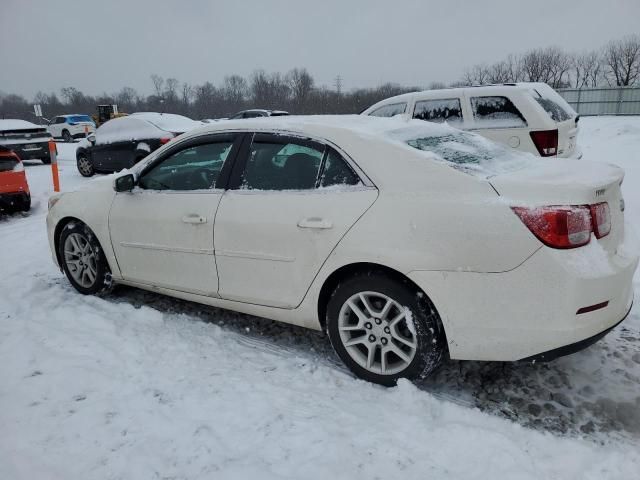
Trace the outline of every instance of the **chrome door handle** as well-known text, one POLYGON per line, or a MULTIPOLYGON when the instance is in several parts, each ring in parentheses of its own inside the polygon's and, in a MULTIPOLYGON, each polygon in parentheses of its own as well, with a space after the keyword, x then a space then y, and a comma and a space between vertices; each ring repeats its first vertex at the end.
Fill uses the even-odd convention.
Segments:
POLYGON ((331 229, 333 225, 330 221, 324 219, 319 217, 308 217, 310 218, 305 218, 301 220, 297 224, 299 228, 324 229, 331 229))
POLYGON ((182 217, 182 222, 189 224, 203 224, 207 222, 207 218, 197 214, 190 214, 182 217))

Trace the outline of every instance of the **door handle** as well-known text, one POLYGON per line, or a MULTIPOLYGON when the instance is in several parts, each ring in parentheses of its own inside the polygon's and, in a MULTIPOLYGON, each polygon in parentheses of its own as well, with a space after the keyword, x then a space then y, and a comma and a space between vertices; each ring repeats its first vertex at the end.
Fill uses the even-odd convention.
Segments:
POLYGON ((299 228, 324 229, 331 229, 333 225, 330 221, 324 219, 319 217, 309 217, 301 220, 297 224, 299 228))
POLYGON ((190 214, 182 217, 182 222, 189 224, 203 224, 207 222, 207 218, 202 216, 198 214, 190 214))

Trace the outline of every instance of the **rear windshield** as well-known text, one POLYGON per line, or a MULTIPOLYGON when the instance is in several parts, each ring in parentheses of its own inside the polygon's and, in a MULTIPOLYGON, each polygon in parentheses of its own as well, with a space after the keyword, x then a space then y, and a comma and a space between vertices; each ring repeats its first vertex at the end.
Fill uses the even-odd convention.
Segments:
POLYGON ((93 123, 93 120, 87 115, 76 115, 68 117, 68 121, 72 123, 86 122, 90 122, 93 123))
POLYGON ((393 136, 416 149, 433 153, 438 159, 447 163, 452 167, 467 173, 483 177, 488 177, 499 174, 520 170, 531 165, 534 156, 520 152, 515 152, 476 134, 454 131, 454 133, 446 133, 439 135, 404 137, 393 136))
POLYGON ((538 89, 532 89, 530 92, 536 101, 555 122, 561 122, 572 119, 576 114, 569 107, 563 105, 564 101, 558 94, 551 95, 547 92, 541 91, 538 89), (558 97, 560 98, 553 98, 558 97))
POLYGON ((18 164, 18 163, 15 159, 6 157, 0 157, 0 172, 12 171, 18 164))

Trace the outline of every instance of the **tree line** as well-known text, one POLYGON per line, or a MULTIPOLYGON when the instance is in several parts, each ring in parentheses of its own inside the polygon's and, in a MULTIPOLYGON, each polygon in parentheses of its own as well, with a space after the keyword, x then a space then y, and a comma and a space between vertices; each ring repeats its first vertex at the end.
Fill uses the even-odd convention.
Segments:
MULTIPOLYGON (((344 91, 317 85, 311 74, 304 68, 294 68, 285 74, 256 70, 248 78, 238 75, 229 75, 218 85, 208 82, 196 86, 173 78, 166 78, 153 74, 150 78, 153 89, 149 95, 140 94, 132 87, 124 87, 116 93, 93 96, 85 94, 74 87, 65 87, 58 93, 38 92, 31 102, 21 96, 12 94, 0 94, 0 118, 19 118, 34 121, 33 104, 41 104, 45 118, 67 113, 95 113, 98 104, 117 104, 120 112, 153 111, 177 113, 196 119, 228 117, 241 110, 249 108, 282 109, 294 114, 333 114, 358 113, 379 100, 410 91, 423 90, 425 86, 408 87, 393 83, 388 83, 375 88, 360 88, 344 91)), ((632 35, 611 42, 598 50, 580 53, 569 53, 558 47, 532 49, 522 54, 513 54, 493 64, 478 64, 466 70, 461 79, 448 85, 441 82, 432 82, 426 85, 427 90, 452 86, 474 85, 525 81, 544 82, 555 88, 573 87, 582 88, 601 86, 631 86, 640 84, 640 35, 632 35)))

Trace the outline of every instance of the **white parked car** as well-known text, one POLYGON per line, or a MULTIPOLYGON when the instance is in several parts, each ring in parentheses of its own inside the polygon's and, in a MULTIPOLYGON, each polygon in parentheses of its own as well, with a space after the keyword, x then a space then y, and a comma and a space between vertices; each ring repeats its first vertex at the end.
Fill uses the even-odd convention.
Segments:
POLYGON ((417 119, 440 123, 444 122, 461 129, 473 131, 485 137, 513 148, 545 157, 581 158, 582 154, 577 145, 579 116, 561 96, 545 83, 515 83, 507 84, 433 90, 408 93, 383 100, 366 109, 362 114, 371 116, 388 117, 401 114, 417 119))
POLYGON ((55 138, 61 139, 69 143, 75 139, 87 137, 91 133, 95 132, 96 126, 93 120, 89 115, 77 114, 70 115, 64 115, 58 116, 51 120, 47 128, 51 135, 55 138))
POLYGON ((611 165, 569 161, 559 162, 512 152, 477 135, 441 125, 418 121, 354 116, 316 116, 214 123, 187 133, 155 151, 130 170, 96 180, 81 190, 51 197, 46 221, 53 258, 81 294, 106 292, 114 282, 152 290, 180 298, 325 331, 340 357, 359 377, 390 386, 400 377, 418 378, 434 370, 445 353, 455 359, 490 360, 551 359, 589 345, 625 318, 632 304, 632 279, 639 257, 623 246, 622 170, 611 165))

